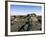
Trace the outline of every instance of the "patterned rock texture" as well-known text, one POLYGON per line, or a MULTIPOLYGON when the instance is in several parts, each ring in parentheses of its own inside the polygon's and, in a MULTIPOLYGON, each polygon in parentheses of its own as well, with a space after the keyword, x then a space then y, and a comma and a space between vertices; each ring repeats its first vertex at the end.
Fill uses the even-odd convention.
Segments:
POLYGON ((32 14, 22 15, 17 15, 11 16, 11 30, 12 32, 25 31, 37 31, 42 30, 42 26, 41 28, 42 24, 42 16, 34 14, 33 12, 32 14))

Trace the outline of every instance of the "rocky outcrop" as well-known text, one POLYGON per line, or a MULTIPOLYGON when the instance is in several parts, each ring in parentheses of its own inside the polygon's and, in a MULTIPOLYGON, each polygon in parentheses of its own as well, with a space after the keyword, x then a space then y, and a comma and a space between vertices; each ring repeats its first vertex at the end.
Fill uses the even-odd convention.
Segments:
POLYGON ((15 16, 11 16, 11 31, 14 31, 12 32, 17 31, 35 31, 42 30, 41 25, 42 27, 42 19, 41 21, 42 17, 43 16, 39 16, 33 13, 33 14, 24 15, 20 15, 16 16, 15 14, 15 16))

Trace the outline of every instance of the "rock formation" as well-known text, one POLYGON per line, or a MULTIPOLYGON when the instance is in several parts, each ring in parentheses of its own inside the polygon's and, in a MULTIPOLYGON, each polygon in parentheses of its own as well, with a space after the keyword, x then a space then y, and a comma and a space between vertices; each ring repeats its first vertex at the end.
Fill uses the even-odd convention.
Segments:
POLYGON ((14 31, 16 32, 19 31, 37 31, 42 30, 41 25, 42 27, 42 19, 41 21, 42 17, 42 16, 37 15, 33 13, 33 14, 22 15, 18 15, 17 17, 17 15, 11 16, 11 31, 15 32, 14 31))

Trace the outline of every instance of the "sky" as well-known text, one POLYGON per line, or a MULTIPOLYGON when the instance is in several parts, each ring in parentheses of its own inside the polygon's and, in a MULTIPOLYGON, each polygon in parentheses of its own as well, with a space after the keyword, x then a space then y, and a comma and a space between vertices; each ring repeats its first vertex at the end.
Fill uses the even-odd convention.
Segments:
POLYGON ((38 15, 41 15, 42 11, 42 7, 41 6, 37 6, 27 5, 16 5, 12 4, 11 6, 10 4, 10 9, 11 15, 24 15, 34 13, 38 15))

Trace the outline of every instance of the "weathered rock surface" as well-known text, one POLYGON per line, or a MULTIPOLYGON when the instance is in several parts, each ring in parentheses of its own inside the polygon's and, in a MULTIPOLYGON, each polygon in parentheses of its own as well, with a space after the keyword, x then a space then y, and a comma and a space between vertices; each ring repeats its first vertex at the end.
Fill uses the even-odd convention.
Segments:
POLYGON ((42 27, 42 19, 41 21, 42 17, 43 16, 39 16, 35 14, 30 14, 26 15, 20 15, 16 16, 15 14, 15 16, 11 16, 11 31, 15 32, 14 31, 16 32, 19 31, 37 31, 42 30, 41 25, 42 27))

